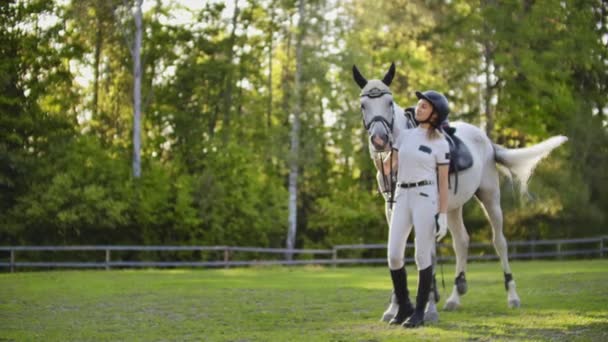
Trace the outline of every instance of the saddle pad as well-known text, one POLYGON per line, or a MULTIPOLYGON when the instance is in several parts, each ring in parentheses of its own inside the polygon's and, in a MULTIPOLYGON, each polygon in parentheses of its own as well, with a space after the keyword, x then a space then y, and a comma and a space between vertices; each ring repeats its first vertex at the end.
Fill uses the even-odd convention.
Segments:
POLYGON ((450 137, 445 139, 449 142, 451 159, 450 160, 449 173, 459 172, 465 170, 469 168, 473 165, 473 161, 472 156, 467 146, 455 135, 451 135, 450 137))

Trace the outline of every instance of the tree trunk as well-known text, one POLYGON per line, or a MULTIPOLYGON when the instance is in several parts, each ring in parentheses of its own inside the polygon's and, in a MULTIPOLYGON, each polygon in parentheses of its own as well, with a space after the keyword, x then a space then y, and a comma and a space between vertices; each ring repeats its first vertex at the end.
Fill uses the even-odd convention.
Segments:
POLYGON ((274 30, 273 25, 275 18, 275 0, 270 5, 270 14, 268 42, 268 78, 267 83, 269 95, 268 96, 267 113, 267 117, 266 124, 268 130, 271 126, 272 108, 273 97, 272 86, 272 72, 273 50, 273 38, 274 30))
POLYGON ((134 72, 134 111, 133 134, 133 176, 138 179, 141 175, 141 153, 140 149, 141 141, 141 79, 142 75, 141 58, 141 51, 143 30, 142 15, 142 0, 137 0, 134 18, 135 16, 135 39, 133 48, 134 72))
POLYGON ((494 114, 492 110, 492 104, 493 88, 491 76, 492 76, 492 71, 491 66, 493 62, 491 48, 490 44, 487 40, 484 44, 484 66, 485 81, 484 104, 485 119, 486 123, 485 130, 488 137, 492 139, 494 127, 494 114))
MULTIPOLYGON (((286 244, 287 249, 294 249, 295 243, 297 228, 297 192, 299 139, 300 123, 299 118, 301 114, 302 104, 302 87, 301 82, 303 58, 302 53, 302 44, 304 33, 304 18, 305 14, 304 7, 304 0, 299 0, 298 9, 299 16, 298 29, 298 33, 296 43, 296 69, 294 89, 295 101, 291 134, 291 147, 289 163, 290 163, 289 185, 288 226, 288 234, 286 244)), ((287 260, 292 260, 293 254, 289 252, 286 254, 287 260)))
POLYGON ((97 119, 98 110, 99 86, 99 78, 100 72, 99 68, 100 62, 100 57, 103 44, 103 36, 102 23, 100 9, 98 9, 98 13, 96 13, 96 36, 94 56, 94 79, 93 102, 92 115, 94 119, 97 119))
MULTIPOLYGON (((290 77, 291 73, 290 68, 290 62, 293 58, 292 54, 292 41, 293 35, 288 28, 284 33, 286 41, 284 42, 285 48, 285 52, 286 56, 285 61, 282 65, 281 76, 282 100, 282 105, 283 113, 290 113, 290 107, 292 92, 290 88, 290 77)), ((285 115, 284 120, 282 127, 285 127, 286 130, 289 125, 289 115, 285 115)), ((293 15, 290 15, 289 20, 289 26, 291 27, 293 24, 293 15)))
POLYGON ((484 19, 482 26, 483 30, 483 34, 481 42, 483 48, 484 70, 484 74, 485 82, 483 100, 484 103, 485 129, 487 136, 492 140, 494 127, 494 115, 492 105, 492 100, 494 87, 492 84, 492 76, 495 71, 492 67, 494 66, 493 55, 494 53, 492 43, 492 33, 488 10, 488 8, 495 5, 495 0, 484 0, 481 2, 482 12, 484 19))
MULTIPOLYGON (((218 119, 220 108, 219 110, 220 103, 219 105, 219 101, 215 101, 213 105, 213 110, 210 109, 211 113, 211 117, 209 123, 208 129, 209 135, 210 137, 214 137, 215 133, 216 124, 218 119)), ((211 87, 210 86, 206 86, 206 94, 205 98, 209 99, 210 97, 211 91, 211 87)))
POLYGON ((224 144, 229 140, 232 100, 234 72, 234 68, 233 61, 236 36, 236 29, 239 11, 238 4, 238 0, 235 0, 234 5, 234 9, 232 21, 232 28, 227 52, 228 60, 227 59, 228 67, 228 72, 226 78, 226 89, 224 95, 224 102, 223 109, 224 118, 222 126, 224 144))

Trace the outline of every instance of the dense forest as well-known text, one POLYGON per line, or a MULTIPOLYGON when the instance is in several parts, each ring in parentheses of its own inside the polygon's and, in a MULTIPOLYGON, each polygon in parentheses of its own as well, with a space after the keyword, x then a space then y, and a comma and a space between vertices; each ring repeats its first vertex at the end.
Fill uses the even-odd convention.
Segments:
MULTIPOLYGON (((285 247, 290 223, 295 224, 295 247, 315 248, 347 243, 385 243, 387 226, 359 110, 359 89, 351 77, 354 63, 369 78, 381 78, 394 60, 398 70, 391 89, 402 108, 415 102, 414 90, 434 89, 447 93, 452 109, 450 121, 462 120, 484 128, 493 141, 509 147, 522 147, 561 133, 570 139, 541 163, 529 183, 529 194, 520 197, 516 184, 502 178, 502 201, 508 240, 598 236, 606 232, 608 205, 608 5, 605 0, 477 0, 247 0, 207 1, 191 7, 177 0, 144 0, 141 26, 136 25, 137 0, 5 0, 0 2, 0 241, 2 245, 156 244, 285 247), (134 170, 134 84, 140 84, 141 171, 134 170), (289 216, 290 186, 297 187, 297 215, 289 216), (134 72, 134 57, 141 58, 141 73, 134 72), (140 31, 141 49, 134 49, 140 31)), ((492 232, 479 205, 472 200, 465 208, 465 221, 473 241, 488 241, 492 232)))

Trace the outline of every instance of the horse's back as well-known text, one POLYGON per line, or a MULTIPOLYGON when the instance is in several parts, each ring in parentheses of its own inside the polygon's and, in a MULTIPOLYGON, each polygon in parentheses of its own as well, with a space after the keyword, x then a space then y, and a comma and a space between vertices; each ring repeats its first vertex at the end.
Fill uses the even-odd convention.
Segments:
POLYGON ((481 162, 485 163, 494 159, 494 155, 492 143, 483 130, 476 126, 465 122, 457 121, 449 124, 456 129, 454 134, 464 142, 470 150, 475 162, 481 162))

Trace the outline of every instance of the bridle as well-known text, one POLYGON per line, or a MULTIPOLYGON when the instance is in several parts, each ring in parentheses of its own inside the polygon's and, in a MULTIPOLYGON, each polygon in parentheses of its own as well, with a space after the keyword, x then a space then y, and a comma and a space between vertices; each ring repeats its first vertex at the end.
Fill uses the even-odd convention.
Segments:
MULTIPOLYGON (((390 123, 384 116, 379 115, 374 116, 369 122, 365 122, 365 118, 362 118, 364 127, 368 131, 373 123, 378 122, 382 123, 389 132, 389 137, 391 137, 390 141, 392 144, 392 132, 394 123, 395 113, 394 105, 391 101, 391 118, 390 123)), ((387 94, 392 95, 390 91, 386 90, 382 90, 375 87, 365 92, 361 93, 360 97, 364 97, 375 98, 381 97, 387 94)))
MULTIPOLYGON (((381 173, 384 185, 385 193, 389 193, 390 196, 388 201, 391 211, 393 206, 396 181, 396 175, 394 174, 392 166, 393 162, 393 153, 390 154, 390 172, 388 177, 385 175, 384 164, 382 160, 381 154, 377 153, 374 158, 380 159, 381 173)), ((368 133, 372 124, 379 121, 387 130, 389 138, 389 151, 392 151, 393 137, 393 130, 395 118, 395 107, 393 102, 391 102, 391 116, 390 121, 380 115, 374 116, 369 122, 365 122, 365 117, 362 118, 363 124, 368 133)), ((389 95, 393 94, 389 91, 380 89, 375 87, 365 92, 361 93, 360 97, 378 98, 388 94, 389 95)))

